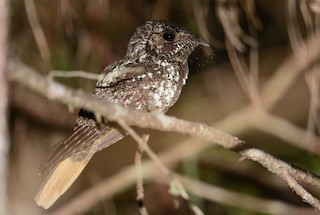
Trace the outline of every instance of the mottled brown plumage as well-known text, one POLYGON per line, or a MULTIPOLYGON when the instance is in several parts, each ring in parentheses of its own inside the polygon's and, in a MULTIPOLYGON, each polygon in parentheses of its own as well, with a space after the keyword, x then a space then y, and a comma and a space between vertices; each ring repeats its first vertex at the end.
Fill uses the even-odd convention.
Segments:
MULTIPOLYGON (((107 67, 101 74, 94 91, 93 96, 97 98, 101 98, 111 102, 120 104, 126 108, 144 111, 157 112, 165 113, 179 98, 182 88, 186 81, 188 74, 188 67, 187 60, 192 51, 199 45, 208 45, 184 29, 176 25, 164 22, 153 21, 149 21, 144 25, 137 28, 136 31, 129 41, 127 53, 124 59, 117 61, 107 67)), ((45 172, 48 175, 36 197, 37 204, 45 208, 49 207, 68 189, 84 168, 94 154, 121 139, 124 135, 120 130, 105 123, 97 122, 93 114, 81 109, 77 118, 74 130, 70 137, 56 145, 51 153, 44 162, 41 169, 41 173, 45 172)))

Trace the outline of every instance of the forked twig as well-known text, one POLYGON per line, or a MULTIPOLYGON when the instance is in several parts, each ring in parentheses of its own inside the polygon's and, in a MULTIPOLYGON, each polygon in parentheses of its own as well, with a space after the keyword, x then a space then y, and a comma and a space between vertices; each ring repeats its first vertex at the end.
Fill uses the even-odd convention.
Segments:
POLYGON ((271 172, 279 176, 288 183, 288 184, 303 200, 311 205, 318 210, 320 210, 320 201, 303 188, 297 181, 297 180, 310 183, 311 182, 315 182, 319 188, 319 180, 314 176, 303 171, 299 171, 299 170, 294 168, 290 165, 258 149, 250 148, 251 149, 246 149, 240 152, 244 156, 256 161, 266 168, 271 172))
POLYGON ((190 202, 190 198, 186 190, 182 184, 167 167, 163 164, 159 158, 151 149, 147 144, 145 140, 138 135, 133 129, 124 122, 122 121, 118 121, 122 128, 124 128, 133 139, 138 143, 140 150, 143 149, 146 153, 155 163, 162 172, 164 174, 168 177, 169 177, 171 181, 171 185, 174 186, 176 193, 174 194, 180 196, 188 203, 190 207, 196 215, 204 215, 204 214, 199 207, 190 202))

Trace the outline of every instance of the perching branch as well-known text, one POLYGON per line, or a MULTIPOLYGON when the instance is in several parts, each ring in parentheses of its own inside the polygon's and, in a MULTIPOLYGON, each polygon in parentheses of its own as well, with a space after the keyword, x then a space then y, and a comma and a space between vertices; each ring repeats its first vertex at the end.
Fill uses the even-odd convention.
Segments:
POLYGON ((143 113, 145 112, 127 110, 119 105, 110 103, 102 100, 93 98, 90 94, 74 90, 44 78, 31 68, 16 61, 9 61, 9 77, 12 81, 16 81, 25 86, 52 100, 56 100, 68 105, 80 108, 81 107, 93 112, 93 113, 104 116, 111 121, 122 121, 129 125, 132 125, 144 128, 149 128, 164 131, 176 132, 202 138, 208 141, 214 142, 226 148, 233 148, 244 142, 237 138, 223 132, 207 125, 199 123, 190 122, 156 113, 143 113))

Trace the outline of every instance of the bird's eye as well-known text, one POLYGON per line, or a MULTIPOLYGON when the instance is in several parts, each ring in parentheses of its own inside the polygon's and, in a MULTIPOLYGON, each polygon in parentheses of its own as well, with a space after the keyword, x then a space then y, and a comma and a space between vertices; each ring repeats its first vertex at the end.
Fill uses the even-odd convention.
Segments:
POLYGON ((167 41, 171 41, 170 42, 174 40, 175 38, 175 36, 174 32, 170 31, 168 31, 163 34, 163 38, 167 41))

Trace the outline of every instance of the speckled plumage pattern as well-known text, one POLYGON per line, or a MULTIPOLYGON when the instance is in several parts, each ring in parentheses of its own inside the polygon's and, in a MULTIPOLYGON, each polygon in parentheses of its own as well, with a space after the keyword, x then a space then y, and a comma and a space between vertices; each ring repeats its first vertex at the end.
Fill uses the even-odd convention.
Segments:
MULTIPOLYGON (((192 52, 198 45, 208 45, 184 29, 176 25, 164 22, 152 21, 148 21, 145 25, 138 27, 129 42, 126 56, 121 60, 115 62, 106 68, 102 73, 98 81, 93 94, 94 97, 101 98, 114 103, 120 104, 126 108, 144 111, 165 113, 177 100, 181 93, 182 87, 186 82, 188 74, 188 68, 187 59, 192 52)), ((38 205, 48 208, 63 194, 78 176, 89 161, 94 153, 105 148, 121 139, 125 135, 121 132, 108 124, 97 122, 93 114, 82 109, 77 118, 74 130, 70 137, 55 146, 49 157, 44 161, 41 172, 47 172, 47 177, 35 199, 38 205)))

